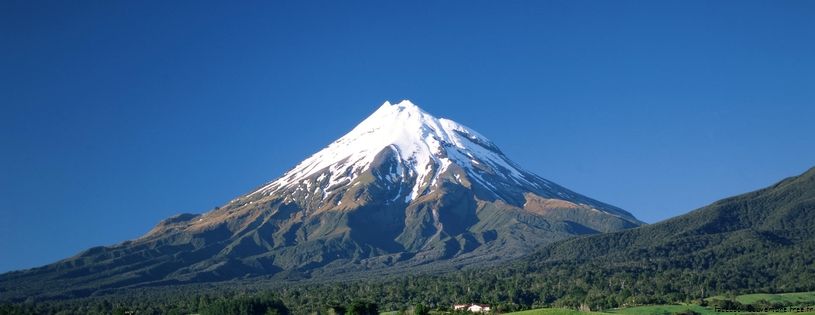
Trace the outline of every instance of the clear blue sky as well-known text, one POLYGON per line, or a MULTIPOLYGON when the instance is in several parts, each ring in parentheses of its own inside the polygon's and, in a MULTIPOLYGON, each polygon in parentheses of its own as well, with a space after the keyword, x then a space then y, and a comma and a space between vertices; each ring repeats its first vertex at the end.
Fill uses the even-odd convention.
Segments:
POLYGON ((144 235, 161 219, 180 213, 202 213, 271 180, 352 129, 385 101, 410 100, 435 116, 453 119, 486 135, 521 166, 577 192, 626 209, 649 224, 681 214, 729 196, 762 188, 815 166, 815 1, 804 1, 270 1, 3 1, 0 5, 0 258, 0 272, 45 265, 97 245, 109 245, 144 235))

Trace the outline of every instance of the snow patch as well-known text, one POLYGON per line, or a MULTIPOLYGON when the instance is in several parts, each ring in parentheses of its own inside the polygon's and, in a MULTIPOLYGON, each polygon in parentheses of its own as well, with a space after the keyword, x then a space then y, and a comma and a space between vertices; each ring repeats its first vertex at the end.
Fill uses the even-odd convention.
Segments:
POLYGON ((370 171, 373 160, 383 149, 390 148, 397 160, 394 166, 382 174, 375 172, 374 178, 399 185, 400 189, 393 201, 404 196, 404 200, 407 204, 421 195, 432 191, 439 186, 439 175, 448 171, 454 163, 463 170, 464 174, 453 174, 459 184, 465 174, 473 185, 477 185, 503 200, 500 196, 515 194, 518 190, 508 191, 507 187, 516 187, 545 196, 558 196, 566 201, 579 202, 582 197, 563 193, 558 186, 525 170, 504 156, 494 143, 479 133, 452 120, 435 118, 409 101, 405 100, 396 104, 385 102, 371 115, 345 135, 303 161, 279 178, 263 186, 253 193, 268 193, 282 189, 290 192, 300 188, 298 183, 305 186, 304 192, 309 193, 311 184, 323 187, 323 199, 327 196, 325 192, 341 185, 359 185, 358 176, 370 171), (402 193, 403 185, 410 186, 410 193, 402 193), (491 169, 490 173, 484 172, 485 168, 491 169))

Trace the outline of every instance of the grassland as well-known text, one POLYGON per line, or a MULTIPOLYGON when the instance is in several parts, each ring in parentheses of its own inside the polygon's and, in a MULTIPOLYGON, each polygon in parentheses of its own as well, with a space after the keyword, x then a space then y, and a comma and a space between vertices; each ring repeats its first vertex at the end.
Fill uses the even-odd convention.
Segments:
MULTIPOLYGON (((599 312, 586 312, 566 309, 548 308, 539 309, 508 313, 506 315, 585 315, 594 314, 598 315, 603 314, 628 315, 660 315, 671 314, 684 311, 688 309, 705 315, 720 314, 784 314, 782 313, 768 313, 764 312, 758 313, 745 312, 735 313, 716 313, 713 309, 692 305, 657 305, 653 306, 644 306, 621 309, 610 310, 599 312)), ((800 313, 793 313, 799 315, 815 315, 815 312, 802 312, 800 313)))
MULTIPOLYGON (((782 314, 780 313, 756 312, 722 313, 717 313, 714 309, 693 305, 657 305, 653 306, 644 306, 612 310, 602 312, 602 313, 622 315, 649 315, 654 314, 658 315, 671 314, 684 311, 685 310, 690 310, 704 315, 723 314, 782 314)), ((803 312, 794 314, 804 314, 815 315, 815 312, 803 312)))
MULTIPOLYGON (((642 306, 610 310, 598 312, 585 312, 566 309, 548 308, 531 310, 509 313, 506 315, 588 315, 588 313, 599 314, 630 315, 664 315, 676 313, 689 310, 705 315, 722 314, 716 312, 711 308, 702 307, 697 305, 654 305, 652 306, 642 306)), ((815 292, 803 292, 799 293, 765 294, 757 294, 741 295, 734 298, 742 304, 752 304, 756 301, 763 299, 771 303, 773 302, 797 304, 815 306, 815 292)), ((717 296, 706 299, 709 300, 716 299, 723 300, 728 299, 723 296, 717 296)), ((794 314, 807 315, 815 315, 815 312, 803 312, 794 314)), ((780 313, 755 312, 752 314, 782 314, 780 313)), ((752 312, 741 312, 735 314, 747 314, 752 312)))
POLYGON ((662 314, 671 314, 684 311, 689 309, 702 314, 715 314, 714 310, 708 308, 695 305, 654 305, 650 306, 642 306, 619 309, 604 311, 604 313, 613 314, 641 315, 662 314))
POLYGON ((583 315, 588 312, 584 312, 573 310, 568 309, 550 308, 545 308, 541 309, 536 309, 517 312, 509 313, 506 314, 519 315, 583 315))
MULTIPOLYGON (((649 306, 641 306, 609 310, 601 311, 587 312, 568 309, 554 308, 545 308, 506 313, 505 315, 599 315, 607 314, 622 315, 668 315, 689 310, 705 315, 738 314, 746 315, 749 314, 782 314, 784 313, 764 312, 717 313, 711 308, 702 307, 697 305, 653 305, 649 306)), ((790 303, 794 304, 798 302, 803 305, 809 305, 815 308, 815 292, 803 292, 799 293, 763 294, 757 294, 741 295, 734 298, 742 304, 751 304, 758 300, 764 299, 769 302, 790 303)), ((398 311, 389 311, 380 313, 380 315, 396 315, 398 311)), ((716 296, 706 299, 709 300, 716 299, 723 300, 728 299, 723 296, 716 296)), ((815 312, 802 312, 793 314, 800 315, 815 315, 815 312)), ((431 314, 436 313, 431 310, 431 314)))
MULTIPOLYGON (((782 303, 786 302, 793 303, 799 302, 803 303, 810 302, 815 307, 815 292, 801 292, 799 293, 764 294, 755 294, 741 295, 736 297, 736 300, 743 304, 751 304, 758 300, 764 299, 769 302, 778 302, 782 303)), ((723 300, 727 298, 723 296, 716 296, 706 299, 708 300, 716 299, 723 300)))

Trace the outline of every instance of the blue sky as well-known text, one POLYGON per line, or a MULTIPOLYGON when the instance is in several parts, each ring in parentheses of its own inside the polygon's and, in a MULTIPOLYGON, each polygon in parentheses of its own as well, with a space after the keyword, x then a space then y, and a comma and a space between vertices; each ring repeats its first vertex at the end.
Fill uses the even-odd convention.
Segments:
POLYGON ((449 118, 483 133, 521 166, 575 191, 628 210, 649 224, 688 212, 722 198, 762 188, 815 167, 815 1, 486 1, 240 1, 236 2, 80 1, 5 1, 0 4, 0 253, 0 272, 35 267, 66 258, 92 246, 109 245, 144 235, 160 220, 177 213, 203 213, 273 179, 344 134, 387 101, 408 99, 437 117, 449 118))

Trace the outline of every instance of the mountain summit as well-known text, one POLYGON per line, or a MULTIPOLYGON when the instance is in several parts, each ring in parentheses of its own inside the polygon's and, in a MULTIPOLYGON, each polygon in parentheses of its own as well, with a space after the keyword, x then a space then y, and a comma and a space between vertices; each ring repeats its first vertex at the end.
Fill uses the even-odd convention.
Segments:
POLYGON ((637 221, 631 214, 618 208, 597 202, 569 191, 523 169, 503 155, 499 148, 484 136, 473 130, 451 120, 434 117, 406 100, 394 105, 387 102, 350 132, 327 147, 302 162, 281 177, 250 194, 271 194, 281 191, 304 191, 308 194, 318 192, 321 204, 341 204, 346 186, 358 184, 362 174, 371 174, 380 185, 390 188, 390 201, 396 203, 410 203, 420 197, 438 190, 446 183, 457 184, 476 191, 476 196, 482 200, 499 200, 521 208, 526 201, 523 193, 532 193, 548 198, 554 198, 578 204, 587 204, 599 211, 637 221))
POLYGON ((385 103, 349 133, 300 163, 282 176, 203 215, 181 214, 164 220, 143 237, 111 246, 92 248, 73 257, 42 267, 6 275, 32 282, 58 282, 61 287, 76 288, 66 294, 70 296, 85 295, 102 288, 212 281, 267 275, 289 279, 327 276, 350 272, 397 271, 418 268, 450 268, 487 261, 500 262, 517 258, 544 244, 576 235, 615 231, 643 224, 626 211, 578 194, 525 170, 505 156, 495 144, 479 133, 454 121, 434 117, 407 100, 396 104, 385 103))

